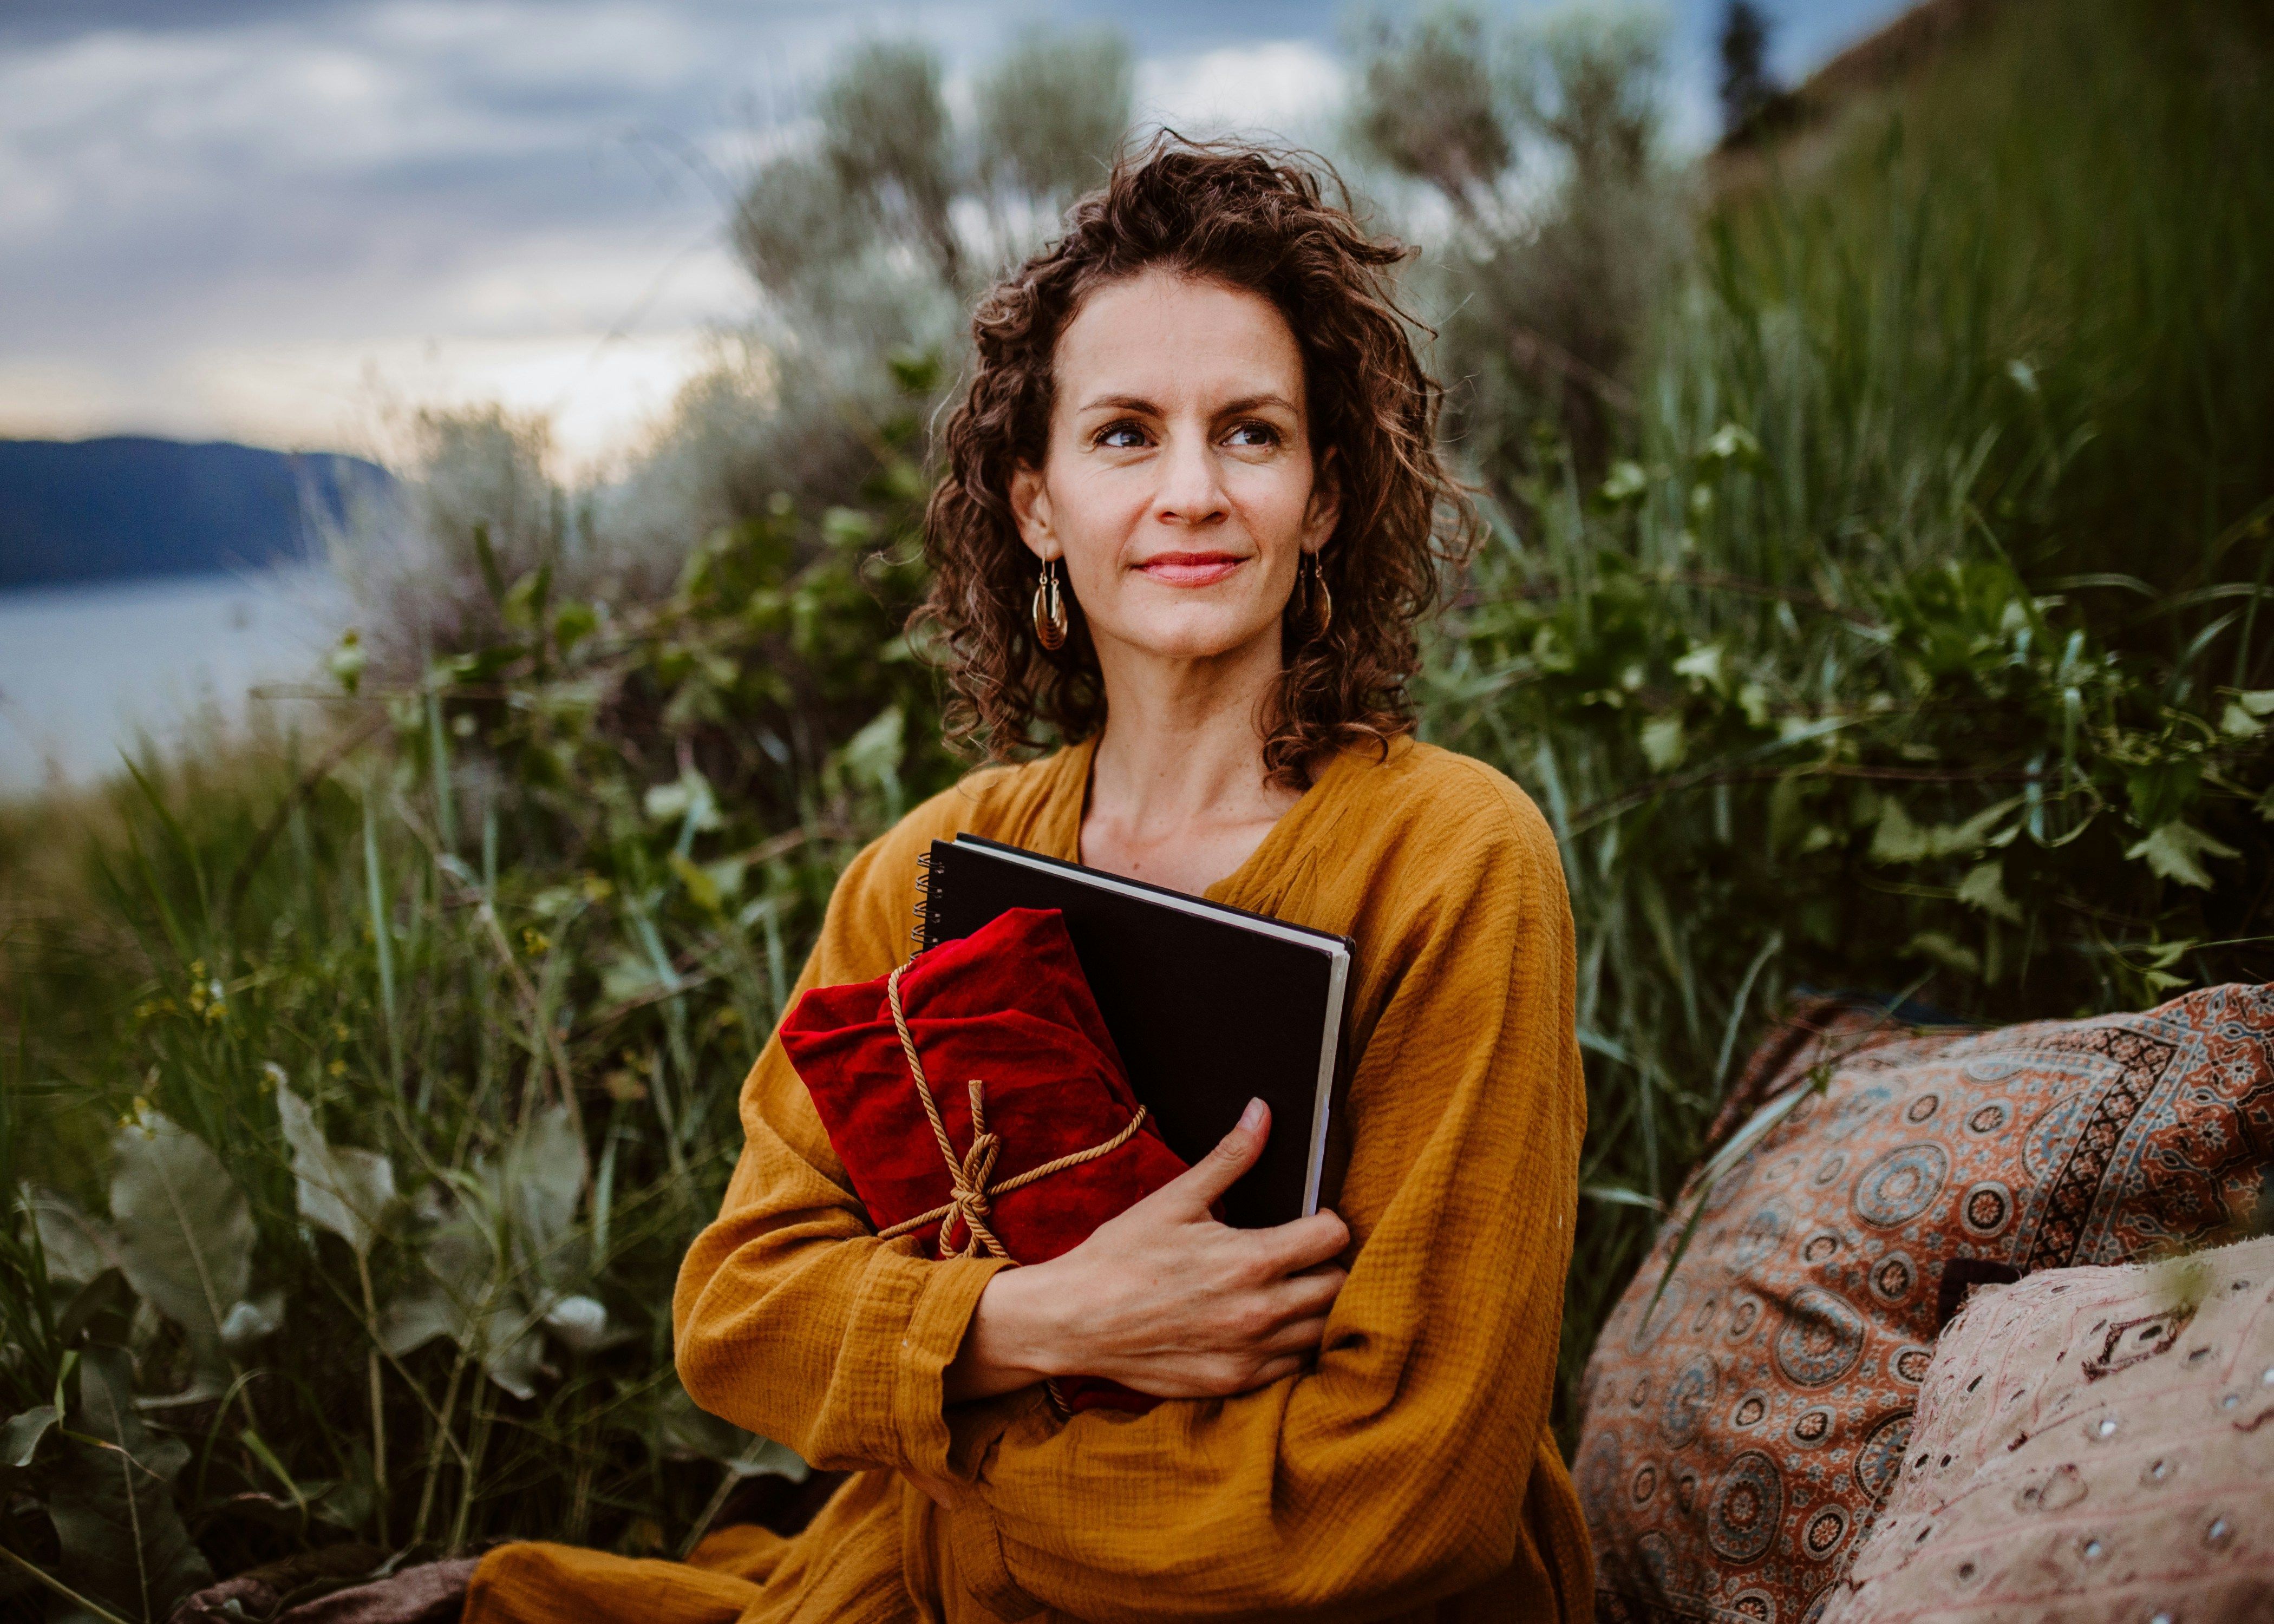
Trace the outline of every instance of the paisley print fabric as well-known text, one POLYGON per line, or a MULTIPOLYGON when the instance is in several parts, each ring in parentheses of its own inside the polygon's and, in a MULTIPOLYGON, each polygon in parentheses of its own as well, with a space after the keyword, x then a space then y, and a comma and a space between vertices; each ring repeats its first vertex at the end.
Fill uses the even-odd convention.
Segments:
POLYGON ((1605 1328, 1588 1368, 1576 1475, 1598 1555, 1600 1620, 1810 1624, 1904 1469, 1916 1408, 1940 1329, 1975 1287, 2074 1265, 2111 1264, 2215 1235, 2255 1205, 2274 1156, 2274 987, 2231 986, 2199 991, 2149 1012, 1970 1033, 1901 1031, 1860 1007, 1818 1004, 1755 1056, 1724 1128, 1766 1106, 1788 1108, 1782 1121, 1708 1190, 1690 1187, 1605 1328), (1670 1274, 1668 1266, 1694 1212, 1697 1223, 1670 1274))

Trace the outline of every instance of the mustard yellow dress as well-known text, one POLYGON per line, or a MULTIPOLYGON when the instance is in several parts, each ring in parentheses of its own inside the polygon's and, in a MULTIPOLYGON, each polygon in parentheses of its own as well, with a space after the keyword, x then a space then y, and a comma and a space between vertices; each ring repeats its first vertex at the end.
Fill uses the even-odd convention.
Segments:
MULTIPOLYGON (((742 1095, 746 1144, 719 1216, 689 1250, 674 1295, 678 1369, 703 1406, 851 1477, 797 1538, 739 1527, 711 1536, 685 1563, 636 1560, 539 1543, 499 1547, 478 1568, 465 1624, 641 1619, 669 1623, 1026 1620, 1578 1620, 1593 1611, 1591 1554, 1571 1484, 1547 1424, 1564 1281, 1571 1252, 1585 1100, 1575 1031, 1573 931, 1557 849, 1540 812, 1517 786, 1483 763, 1406 738, 1338 755, 1210 898, 1356 939, 1347 1173, 1328 1199, 1353 1231, 1350 1268, 1314 1369, 1231 1399, 1166 1402, 1144 1417, 1096 1410, 1061 1421, 1038 1388, 947 1409, 941 1382, 997 1259, 926 1259, 915 1237, 877 1242, 779 1041, 767 1041, 742 1095)), ((1075 859, 1095 741, 1022 765, 982 770, 918 807, 854 859, 794 989, 877 978, 907 954, 920 852, 961 830, 1075 859)))

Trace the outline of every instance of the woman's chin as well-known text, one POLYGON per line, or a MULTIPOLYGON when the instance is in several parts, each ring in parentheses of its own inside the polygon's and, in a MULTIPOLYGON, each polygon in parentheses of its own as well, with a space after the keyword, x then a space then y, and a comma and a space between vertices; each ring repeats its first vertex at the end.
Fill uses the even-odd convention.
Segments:
POLYGON ((1116 640, 1154 658, 1215 661, 1268 637, 1276 641, 1278 616, 1258 617, 1248 605, 1193 604, 1178 605, 1149 605, 1111 630, 1116 640))

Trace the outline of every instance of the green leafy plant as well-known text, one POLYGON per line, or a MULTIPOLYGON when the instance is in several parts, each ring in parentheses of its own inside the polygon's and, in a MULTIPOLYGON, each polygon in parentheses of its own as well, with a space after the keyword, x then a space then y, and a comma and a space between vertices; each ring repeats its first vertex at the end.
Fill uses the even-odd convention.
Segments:
POLYGON ((1581 1038, 1590 1064, 1589 1207, 1566 1309, 1565 1391, 1705 1137, 1758 1026, 1796 988, 1919 995, 1955 1019, 1988 1021, 2143 1006, 2194 984, 2264 978, 2274 961, 2274 764, 2264 725, 2274 675, 2266 616, 2274 424, 2254 365, 2274 303, 2241 285, 2262 252, 2274 177, 2263 83, 2274 45, 2240 6, 2203 4, 2167 18, 2126 0, 2012 12, 1954 52, 1783 148, 1723 168, 1692 258, 1658 309, 1627 384, 1636 406, 1619 455, 1593 465, 1550 432, 1481 470, 1502 498, 1497 531, 1433 661, 1427 708, 1432 736, 1501 763, 1543 803, 1562 838, 1580 936, 1581 1038))

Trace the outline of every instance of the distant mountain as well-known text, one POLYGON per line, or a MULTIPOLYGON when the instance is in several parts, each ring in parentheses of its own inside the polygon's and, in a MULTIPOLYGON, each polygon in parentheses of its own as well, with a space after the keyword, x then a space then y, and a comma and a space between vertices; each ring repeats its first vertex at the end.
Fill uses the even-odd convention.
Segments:
POLYGON ((290 454, 227 443, 191 444, 150 438, 120 437, 76 441, 0 440, 0 587, 188 574, 298 560, 310 557, 320 516, 338 520, 355 491, 382 491, 391 477, 374 462, 332 454, 290 454))

